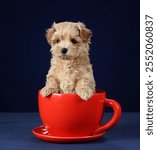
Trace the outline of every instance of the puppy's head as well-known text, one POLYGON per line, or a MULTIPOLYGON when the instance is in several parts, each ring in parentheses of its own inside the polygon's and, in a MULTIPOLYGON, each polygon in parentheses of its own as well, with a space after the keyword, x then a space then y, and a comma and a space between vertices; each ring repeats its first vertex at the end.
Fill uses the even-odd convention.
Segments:
POLYGON ((88 55, 89 46, 91 35, 92 37, 92 32, 88 29, 87 29, 83 23, 77 22, 79 23, 67 22, 63 22, 59 23, 54 23, 51 28, 47 30, 46 37, 48 42, 51 46, 52 47, 51 50, 52 54, 56 57, 58 57, 62 59, 74 59, 84 55, 88 55))

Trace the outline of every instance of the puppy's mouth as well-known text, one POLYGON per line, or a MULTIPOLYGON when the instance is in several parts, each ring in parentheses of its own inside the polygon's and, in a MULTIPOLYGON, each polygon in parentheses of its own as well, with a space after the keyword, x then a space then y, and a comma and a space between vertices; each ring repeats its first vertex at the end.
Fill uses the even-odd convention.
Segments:
POLYGON ((72 57, 67 55, 58 56, 60 57, 60 58, 64 60, 68 60, 72 59, 72 57))

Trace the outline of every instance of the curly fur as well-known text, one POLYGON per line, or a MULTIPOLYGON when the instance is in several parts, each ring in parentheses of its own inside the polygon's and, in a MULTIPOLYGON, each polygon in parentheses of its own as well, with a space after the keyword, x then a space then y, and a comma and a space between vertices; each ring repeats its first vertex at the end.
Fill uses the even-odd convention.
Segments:
POLYGON ((51 64, 50 68, 46 77, 46 82, 45 87, 41 89, 41 92, 42 96, 47 96, 51 94, 52 93, 77 93, 83 100, 87 100, 92 96, 95 91, 95 81, 93 75, 92 65, 90 64, 89 53, 89 47, 90 39, 92 35, 92 32, 88 29, 87 29, 83 23, 77 22, 79 23, 67 22, 63 22, 59 23, 54 23, 51 28, 47 30, 46 37, 48 42, 51 46, 51 50, 50 50, 53 56, 51 59, 51 64), (67 48, 68 50, 66 54, 63 54, 61 51, 62 48, 67 48), (73 40, 75 40, 74 44, 73 40))

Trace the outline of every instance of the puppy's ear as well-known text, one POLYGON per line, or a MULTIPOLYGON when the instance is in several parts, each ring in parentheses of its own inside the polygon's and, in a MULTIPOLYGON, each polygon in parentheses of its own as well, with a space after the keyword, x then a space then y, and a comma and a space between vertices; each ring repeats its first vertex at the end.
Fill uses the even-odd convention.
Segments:
POLYGON ((51 28, 47 30, 46 31, 46 38, 49 44, 51 45, 52 40, 51 42, 51 40, 53 35, 56 30, 54 26, 55 26, 55 22, 54 22, 51 28))
POLYGON ((92 31, 91 30, 86 28, 86 27, 83 23, 79 22, 78 25, 78 27, 81 39, 82 39, 82 42, 86 43, 90 43, 90 40, 92 36, 92 31))

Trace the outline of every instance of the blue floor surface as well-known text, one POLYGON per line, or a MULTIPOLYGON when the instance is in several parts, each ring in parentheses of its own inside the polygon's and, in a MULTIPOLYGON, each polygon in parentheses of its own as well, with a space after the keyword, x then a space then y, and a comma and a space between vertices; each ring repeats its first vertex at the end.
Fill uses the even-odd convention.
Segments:
MULTIPOLYGON (((120 122, 117 124, 118 125, 106 133, 106 135, 102 138, 96 141, 85 143, 62 144, 45 142, 35 138, 31 131, 37 126, 42 125, 40 118, 38 113, 0 113, 0 150, 139 150, 140 148, 140 127, 139 129, 140 121, 140 117, 139 113, 123 113, 120 122)), ((102 120, 105 121, 111 117, 112 113, 106 113, 105 115, 105 119, 102 120)))

